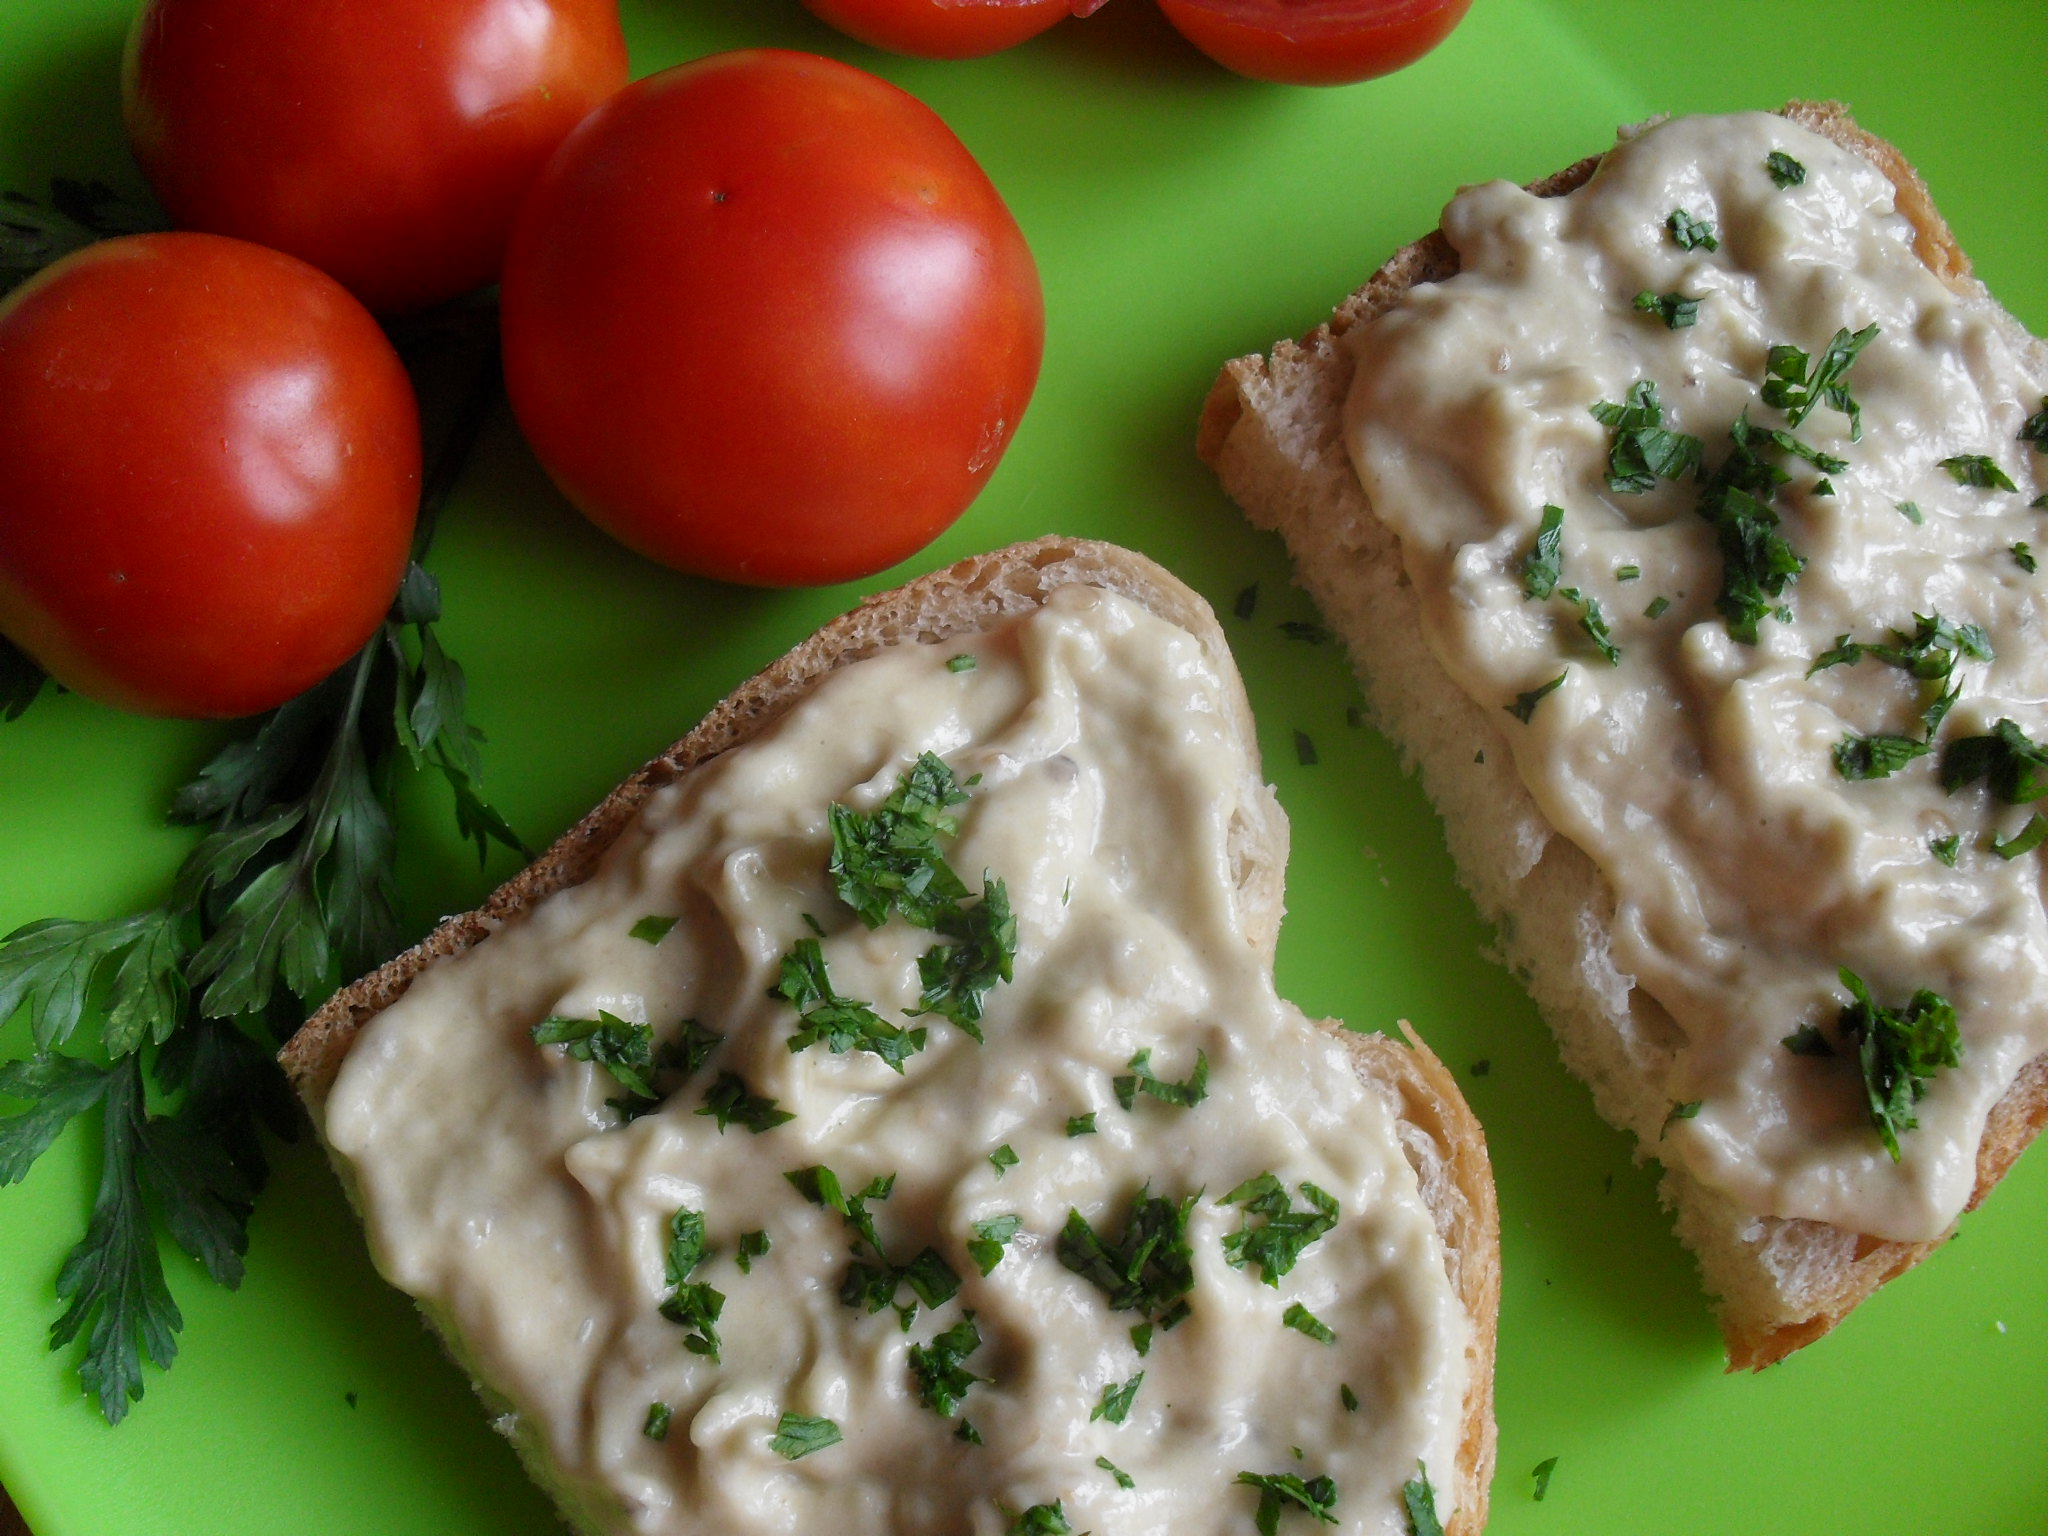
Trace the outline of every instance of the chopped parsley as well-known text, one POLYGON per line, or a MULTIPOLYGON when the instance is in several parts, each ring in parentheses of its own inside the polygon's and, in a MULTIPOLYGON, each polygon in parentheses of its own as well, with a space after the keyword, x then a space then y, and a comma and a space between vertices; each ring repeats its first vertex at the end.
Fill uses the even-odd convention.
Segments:
POLYGON ((1897 734, 1845 737, 1832 751, 1837 770, 1847 780, 1884 778, 1930 750, 1936 731, 1962 691, 1953 676, 1955 665, 1964 657, 1987 662, 1995 659, 1987 633, 1978 625, 1954 623, 1937 614, 1915 615, 1915 629, 1910 634, 1893 629, 1890 643, 1858 643, 1845 633, 1810 665, 1806 676, 1837 665, 1854 665, 1867 656, 1908 673, 1923 684, 1922 736, 1918 739, 1897 734))
POLYGON ((710 1030, 694 1019, 684 1019, 682 1033, 674 1040, 665 1043, 656 1050, 654 1062, 657 1072, 675 1071, 686 1080, 694 1076, 710 1056, 725 1041, 723 1035, 710 1030))
POLYGON ((1006 1532, 1006 1536, 1071 1536, 1071 1528, 1064 1516, 1060 1500, 1051 1503, 1031 1506, 1014 1517, 1006 1532))
POLYGON ((714 1118, 721 1134, 734 1122, 757 1136, 793 1120, 795 1114, 778 1109, 776 1100, 753 1094, 743 1079, 735 1072, 723 1071, 706 1093, 696 1115, 714 1118))
POLYGON ((1704 296, 1691 296, 1675 291, 1660 295, 1647 289, 1636 294, 1632 302, 1636 311, 1657 316, 1672 331, 1694 326, 1698 319, 1698 312, 1704 296))
POLYGON ((941 913, 934 927, 955 943, 931 947, 919 960, 918 970, 923 989, 913 1015, 938 1014, 978 1042, 983 1039, 981 1025, 987 994, 1000 981, 1011 981, 1017 944, 1017 927, 1004 882, 983 871, 983 900, 969 907, 951 907, 941 913))
POLYGON ((979 1377, 967 1369, 964 1363, 983 1343, 971 1310, 955 1325, 934 1337, 929 1346, 911 1345, 908 1351, 908 1363, 921 1402, 942 1418, 953 1418, 966 1394, 976 1382, 987 1383, 991 1378, 979 1377))
POLYGON ((1667 216, 1666 227, 1674 243, 1687 251, 1702 247, 1711 252, 1719 250, 1719 242, 1712 225, 1708 221, 1696 219, 1681 207, 1675 209, 1667 216))
POLYGON ((657 1401, 649 1404, 642 1428, 642 1433, 647 1439, 659 1442, 666 1440, 673 1417, 673 1411, 669 1404, 657 1401))
POLYGON ((1802 163, 1780 150, 1774 150, 1765 158, 1765 167, 1775 185, 1781 190, 1803 184, 1808 173, 1802 163))
POLYGON ((1103 1238, 1078 1211, 1071 1208, 1055 1249, 1061 1264, 1102 1289, 1112 1310, 1139 1312, 1149 1322, 1170 1330, 1189 1314, 1186 1296, 1193 1287, 1193 1251, 1187 1240, 1187 1223, 1200 1192, 1175 1201, 1149 1194, 1149 1185, 1136 1195, 1121 1232, 1113 1242, 1103 1238))
POLYGON ((647 915, 641 918, 630 928, 630 937, 656 946, 676 925, 680 918, 672 916, 647 915))
POLYGON ((1097 1133, 1096 1111, 1090 1111, 1083 1114, 1071 1117, 1066 1121, 1066 1135, 1071 1138, 1097 1133))
POLYGON ((1674 1103, 1662 1127, 1662 1131, 1668 1131, 1674 1123, 1696 1118, 1703 1106, 1703 1100, 1674 1103))
POLYGON ((1920 507, 1915 501, 1907 500, 1896 504, 1895 509, 1910 523, 1916 526, 1924 526, 1924 516, 1920 507))
POLYGON ((2026 574, 2035 574, 2038 568, 2037 560, 2027 542, 2017 542, 2011 546, 2010 551, 2016 565, 2026 574))
POLYGON ((708 1284, 689 1280, 691 1273, 711 1256, 706 1241, 704 1216, 700 1213, 680 1207, 671 1218, 669 1246, 666 1257, 666 1278, 672 1294, 658 1308, 663 1317, 686 1330, 683 1347, 716 1363, 719 1359, 720 1343, 716 1328, 725 1300, 724 1294, 708 1284))
POLYGON ((1633 564, 1624 564, 1617 567, 1614 572, 1614 577, 1617 582, 1630 582, 1639 579, 1642 573, 1640 566, 1633 564))
POLYGON ((1126 1112, 1133 1111, 1138 1094, 1142 1094, 1174 1107, 1192 1108, 1206 1098, 1209 1070, 1205 1052, 1198 1050, 1194 1070, 1185 1082, 1176 1083, 1157 1078, 1150 1069, 1151 1049, 1147 1047, 1140 1050, 1129 1060, 1130 1075, 1117 1075, 1111 1084, 1117 1101, 1126 1112))
POLYGON ((1283 1326, 1298 1332, 1318 1342, 1327 1344, 1336 1342, 1336 1333, 1298 1301, 1287 1307, 1282 1318, 1283 1326))
POLYGON ((1659 617, 1670 608, 1671 604, 1669 598, 1659 594, 1647 605, 1644 611, 1644 617, 1653 620, 1659 617))
POLYGON ((835 803, 829 813, 834 848, 827 867, 838 896, 871 929, 880 927, 893 908, 917 927, 933 928, 945 906, 959 902, 968 891, 938 850, 938 836, 957 836, 958 822, 948 811, 968 798, 948 766, 936 755, 926 751, 900 776, 894 791, 870 814, 835 803))
POLYGON ((962 1418, 956 1427, 954 1434, 955 1439, 967 1444, 980 1445, 985 1444, 983 1437, 975 1426, 969 1420, 962 1418))
POLYGON ((2031 443, 2038 452, 2048 454, 2048 396, 2044 396, 2041 410, 2026 419, 2016 437, 2017 441, 2031 443))
POLYGON ((1105 1420, 1117 1426, 1125 1423, 1136 1395, 1145 1377, 1145 1372, 1141 1370, 1126 1382, 1120 1385, 1107 1383, 1103 1386, 1100 1400, 1089 1415, 1090 1422, 1105 1420))
POLYGON ((2036 812, 2019 832, 2012 837, 2003 841, 1993 838, 1989 849, 2001 858, 2009 861, 2033 851, 2048 839, 2048 820, 2036 812))
POLYGON ((1838 774, 1848 781, 1867 781, 1889 777, 1908 763, 1928 753, 1931 749, 1927 743, 1914 738, 1895 734, 1864 735, 1850 734, 1837 743, 1832 750, 1832 757, 1838 774))
POLYGON ((1424 1466, 1419 1462, 1417 1476, 1404 1483, 1402 1491, 1404 1504, 1408 1517, 1411 1536, 1444 1536, 1444 1531, 1435 1508, 1433 1488, 1430 1483, 1424 1466))
POLYGON ((1613 641, 1605 615, 1597 599, 1589 594, 1584 594, 1576 587, 1561 589, 1559 595, 1582 606, 1583 610, 1578 627, 1592 640, 1593 644, 1609 665, 1619 666, 1621 653, 1613 641))
POLYGON ((1262 1474, 1240 1471, 1234 1480, 1237 1484, 1259 1489, 1260 1496, 1254 1521, 1261 1536, 1276 1536, 1279 1517, 1283 1509, 1298 1508, 1312 1515, 1322 1524, 1338 1524, 1334 1511, 1339 1497, 1334 1480, 1325 1475, 1305 1480, 1295 1473, 1262 1474))
POLYGON ((1815 480, 1810 490, 1810 494, 1815 497, 1833 497, 1836 493, 1831 481, 1824 477, 1815 480))
POLYGON ((772 1243, 765 1229, 742 1233, 738 1240, 735 1256, 736 1265, 742 1273, 751 1273, 753 1259, 765 1256, 770 1252, 772 1243))
POLYGON ((1937 860, 1949 868, 1956 867, 1961 841, 1959 834, 1950 834, 1946 836, 1931 839, 1929 845, 1930 851, 1937 860))
POLYGON ((1008 1168, 1016 1166, 1020 1160, 1018 1156, 1006 1142, 1001 1145, 988 1155, 988 1160, 996 1170, 996 1175, 1000 1179, 1008 1168))
POLYGON ((1753 426, 1744 414, 1730 426, 1731 451, 1705 483, 1694 510, 1713 527, 1723 563, 1722 585, 1715 604, 1732 638, 1744 644, 1756 644, 1758 621, 1777 609, 1786 584, 1796 579, 1806 563, 1778 531, 1779 517, 1768 502, 1790 478, 1787 472, 1764 455, 1769 446, 1791 451, 1806 447, 1788 435, 1753 426))
POLYGON ((1539 1463, 1532 1471, 1534 1482, 1533 1497, 1535 1501, 1540 1502, 1544 1500, 1547 1494, 1552 1476, 1559 1460, 1558 1456, 1552 1456, 1539 1463))
POLYGON ((1276 1289, 1280 1277, 1291 1271, 1303 1252, 1334 1227, 1340 1214, 1337 1200, 1308 1181, 1297 1186, 1308 1204, 1305 1210, 1293 1211, 1289 1195, 1278 1177, 1269 1171, 1243 1182, 1218 1203, 1243 1207, 1243 1219, 1238 1231, 1224 1235, 1222 1246, 1225 1262, 1238 1270, 1255 1263, 1265 1284, 1276 1289))
POLYGON ((1542 510, 1541 520, 1533 547, 1524 558, 1522 570, 1525 601, 1548 599, 1561 579, 1563 508, 1547 503, 1542 510))
POLYGON ((1141 1358, 1148 1357, 1154 1333, 1154 1327, 1150 1322, 1134 1325, 1129 1332, 1131 1341, 1135 1352, 1141 1358))
POLYGON ((652 1026, 631 1023, 601 1009, 597 1019, 550 1017, 533 1027, 530 1035, 537 1046, 561 1045, 571 1059, 601 1066, 636 1099, 651 1101, 657 1097, 648 1080, 653 1066, 652 1026))
POLYGON ((770 1450, 788 1461, 795 1461, 841 1442, 843 1438, 838 1424, 830 1418, 807 1416, 784 1410, 780 1418, 776 1432, 769 1442, 770 1450))
POLYGON ((1530 721, 1537 706, 1544 697, 1561 686, 1566 680, 1569 672, 1561 672, 1557 677, 1538 687, 1518 694, 1515 703, 1503 708, 1525 724, 1530 721))
POLYGON ((976 658, 970 654, 963 654, 952 656, 946 664, 947 670, 954 674, 969 672, 975 670, 977 665, 976 658))
POLYGON ((1861 410, 1843 381, 1861 350, 1880 333, 1873 323, 1852 334, 1845 328, 1838 329, 1818 359, 1792 344, 1776 344, 1768 350, 1766 365, 1767 377, 1762 388, 1763 403, 1784 411, 1794 428, 1823 403, 1848 417, 1852 442, 1861 440, 1861 410))
POLYGON ((1837 1054, 1817 1026, 1809 1023, 1800 1026, 1780 1041, 1787 1051, 1794 1055, 1819 1058, 1830 1058, 1837 1054))
POLYGON ((2016 492, 2018 487, 2000 466, 1986 454, 1961 454, 1937 461, 1939 467, 1947 469, 1957 484, 1968 487, 2016 492))
POLYGON ((1917 990, 1902 1011, 1878 1005, 1859 976, 1844 966, 1838 976, 1853 998, 1838 1016, 1838 1031, 1856 1043, 1871 1121, 1895 1164, 1901 1160, 1897 1134, 1918 1127, 1913 1105, 1922 1099, 1935 1072, 1960 1063, 1961 1043, 1955 1010, 1948 1001, 1928 989, 1917 990))
POLYGON ((1588 409, 1595 418, 1612 429, 1606 479, 1609 488, 1618 493, 1635 494, 1653 490, 1659 479, 1678 479, 1694 471, 1700 464, 1703 445, 1698 438, 1664 428, 1662 407, 1654 380, 1644 379, 1631 386, 1622 404, 1601 401, 1588 409))
POLYGON ((802 1026, 788 1040, 792 1053, 822 1041, 834 1055, 856 1048, 874 1053, 900 1075, 905 1059, 924 1048, 927 1036, 924 1028, 905 1030, 882 1019, 867 1003, 844 998, 833 991, 819 940, 805 937, 782 959, 779 980, 767 995, 786 999, 796 1008, 802 1026))
POLYGON ((1990 735, 1955 738, 1947 744, 1941 765, 1941 780, 1944 790, 1951 793, 1966 785, 1985 778, 1994 797, 2008 804, 2026 804, 2048 794, 2048 748, 2034 742, 2010 719, 2000 718, 1990 735))
POLYGON ((1021 1218, 1014 1214, 1005 1214, 973 1222, 972 1229, 974 1236, 966 1244, 968 1256, 985 1278, 1001 1262, 1007 1246, 1021 1227, 1021 1218))
POLYGON ((1135 1489, 1136 1485, 1131 1476, 1104 1456, 1098 1456, 1095 1461, 1096 1466, 1111 1475, 1121 1489, 1128 1491, 1135 1489))
POLYGON ((961 1284, 959 1276, 934 1248, 927 1246, 905 1265, 890 1262, 867 1202, 887 1200, 894 1189, 895 1174, 880 1175, 850 1196, 838 1176, 826 1165, 786 1171, 784 1178, 809 1202, 838 1213, 853 1233, 852 1261, 838 1291, 841 1303, 874 1314, 893 1307, 905 1332, 915 1319, 918 1301, 935 1310, 958 1293, 961 1284), (896 1300, 901 1288, 907 1285, 916 1300, 905 1304, 896 1300))
POLYGON ((1359 1410, 1359 1399, 1349 1384, 1340 1384, 1340 1401, 1346 1412, 1355 1413, 1359 1410))

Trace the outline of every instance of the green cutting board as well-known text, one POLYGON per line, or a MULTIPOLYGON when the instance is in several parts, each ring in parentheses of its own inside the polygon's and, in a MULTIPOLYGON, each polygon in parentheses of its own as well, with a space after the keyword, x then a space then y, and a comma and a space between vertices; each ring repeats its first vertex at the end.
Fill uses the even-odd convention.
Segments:
MULTIPOLYGON (((657 570, 594 533, 555 495, 502 416, 461 486, 432 559, 446 590, 445 640, 469 670, 493 798, 532 841, 548 839, 722 694, 866 589, 1017 538, 1054 531, 1118 539, 1161 559, 1224 610, 1256 582, 1256 617, 1228 620, 1295 842, 1280 983, 1302 1006, 1372 1029, 1409 1017, 1459 1072, 1490 1136, 1504 1219, 1494 1532, 1617 1536, 1740 1533, 2019 1536, 2048 1528, 2048 1154, 2022 1164, 1944 1252, 1885 1290, 1830 1337, 1761 1376, 1730 1378, 1694 1275, 1625 1139, 1599 1122, 1519 988, 1484 957, 1487 937, 1454 879, 1433 815, 1384 742, 1346 717, 1357 696, 1337 650, 1289 640, 1278 622, 1312 617, 1274 541, 1251 533, 1191 455, 1194 415, 1220 360, 1307 329, 1468 180, 1535 177, 1609 143, 1614 125, 1660 112, 1773 106, 1792 96, 1840 97, 1916 162, 1992 290, 2037 331, 2048 328, 2048 12, 2040 0, 1738 0, 1688 8, 1641 0, 1482 0, 1442 50, 1393 79, 1327 92, 1259 86, 1220 73, 1177 41, 1143 0, 1120 0, 1007 56, 955 65, 901 61, 850 45, 787 0, 631 0, 625 10, 637 74, 711 50, 767 43, 833 53, 901 82, 950 121, 1007 196, 1042 265, 1050 328, 1039 395, 986 495, 935 547, 861 588, 775 594, 722 588, 657 570), (1531 1468, 1558 1457, 1547 1500, 1534 1501, 1531 1468)), ((228 1295, 173 1251, 165 1256, 186 1322, 181 1356, 119 1429, 108 1430, 78 1392, 75 1353, 46 1351, 53 1277, 87 1210, 97 1153, 75 1130, 0 1202, 0 1477, 39 1536, 478 1536, 555 1530, 552 1516, 402 1300, 373 1275, 335 1181, 309 1144, 288 1150, 255 1218, 247 1284, 228 1295)), ((63 696, 0 728, 0 932, 42 915, 106 916, 157 900, 189 840, 160 821, 167 796, 223 738, 218 728, 133 720, 63 696)), ((54 172, 138 184, 119 135, 116 64, 130 0, 0 0, 0 184, 34 188, 54 172)), ((478 899, 509 867, 478 869, 433 786, 408 788, 401 821, 403 904, 413 931, 478 899)), ((0 1057, 27 1049, 20 1022, 0 1029, 0 1057)))

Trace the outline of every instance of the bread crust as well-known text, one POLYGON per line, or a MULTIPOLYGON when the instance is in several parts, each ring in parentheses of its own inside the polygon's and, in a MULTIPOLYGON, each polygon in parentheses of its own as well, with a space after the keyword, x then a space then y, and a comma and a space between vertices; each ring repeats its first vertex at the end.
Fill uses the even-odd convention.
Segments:
MULTIPOLYGON (((1234 735, 1245 752, 1246 791, 1232 845, 1234 872, 1251 942, 1270 966, 1277 941, 1287 849, 1287 823, 1262 776, 1250 708, 1220 626, 1204 599, 1147 558, 1106 543, 1053 536, 967 559, 873 598, 828 624, 726 697, 688 734, 631 776, 533 862, 472 911, 446 919, 421 942, 331 997, 288 1042, 278 1058, 324 1139, 324 1111, 340 1067, 363 1027, 437 960, 466 951, 543 897, 588 878, 652 793, 697 766, 760 733, 828 673, 897 643, 933 644, 990 628, 1037 609, 1060 587, 1082 584, 1114 591, 1192 634, 1219 664, 1234 735)), ((1477 1536, 1485 1525, 1496 1447, 1493 1396, 1499 1289, 1499 1212, 1483 1132, 1450 1073, 1402 1020, 1407 1045, 1320 1021, 1346 1045, 1356 1073, 1389 1106, 1445 1248, 1448 1273, 1469 1320, 1468 1383, 1456 1477, 1458 1513, 1446 1526, 1448 1536, 1477 1536)), ((519 1447, 531 1473, 559 1494, 527 1446, 519 1447)), ((460 1365, 463 1352, 436 1324, 460 1365)))
MULTIPOLYGON (((1460 875, 1553 1029, 1567 1067, 1589 1084, 1604 1118, 1641 1136, 1638 1156, 1654 1155, 1652 1140, 1624 1108, 1644 1067, 1675 1046, 1675 1027, 1661 1008, 1615 973, 1605 954, 1616 898, 1595 864, 1550 827, 1520 781, 1504 734, 1490 713, 1463 695, 1421 640, 1421 608, 1402 570, 1398 540, 1373 514, 1342 443, 1342 408, 1353 375, 1350 353, 1336 342, 1351 327, 1388 311, 1414 285, 1455 275, 1458 255, 1439 230, 1400 250, 1307 336, 1225 363, 1202 408, 1196 450, 1256 526, 1281 532, 1294 558, 1296 576, 1345 639, 1371 708, 1446 819, 1446 836, 1460 875)), ((1889 1242, 1810 1220, 1753 1216, 1675 1167, 1665 1168, 1659 1191, 1698 1262, 1727 1344, 1729 1370, 1761 1369, 1823 1335, 1884 1283, 1916 1264, 1954 1233, 1931 1242, 1889 1242)), ((1945 285, 2017 328, 1983 289, 1917 173, 1896 148, 1857 126, 1843 103, 1793 101, 1780 114, 1876 165, 1896 189, 1896 206, 1915 228, 1915 253, 1945 285)), ((2030 1062, 1990 1114, 1968 1209, 1984 1199, 2048 1120, 2048 1054, 2030 1062)), ((1594 155, 1526 188, 1537 195, 1558 197, 1586 183, 1604 156, 1594 155)))

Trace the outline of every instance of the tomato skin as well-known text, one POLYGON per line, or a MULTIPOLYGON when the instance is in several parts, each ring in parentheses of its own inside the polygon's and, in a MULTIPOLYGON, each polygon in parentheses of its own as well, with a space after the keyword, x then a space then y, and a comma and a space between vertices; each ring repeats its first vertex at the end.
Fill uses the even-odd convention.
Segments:
POLYGON ((334 276, 380 314, 415 310, 494 281, 519 198, 554 148, 590 109, 625 82, 629 69, 615 0, 147 0, 129 31, 123 66, 124 115, 135 157, 176 225, 255 241, 296 255, 334 276))
POLYGON ((1238 74, 1275 83, 1302 85, 1346 84, 1377 77, 1407 66, 1438 45, 1467 13, 1472 0, 1159 0, 1160 8, 1177 30, 1206 55, 1238 74))
POLYGON ((688 572, 759 585, 815 585, 851 579, 895 563, 938 536, 978 493, 1010 439, 1036 384, 1045 318, 1036 269, 1022 235, 978 164, 932 111, 895 87, 842 63, 797 52, 747 51, 704 58, 634 82, 581 124, 535 184, 513 233, 500 296, 507 391, 528 441, 560 490, 594 521, 640 553, 688 572))
POLYGON ((420 484, 420 430, 409 378, 370 314, 332 279, 290 256, 210 234, 136 235, 94 244, 47 268, 0 302, 0 629, 65 686, 104 703, 147 714, 227 718, 271 708, 319 681, 361 647, 382 620, 405 568, 420 484))
POLYGON ((1012 47, 1042 33, 1067 15, 1090 15, 1104 0, 952 0, 802 0, 806 8, 833 27, 863 43, 894 52, 932 59, 961 59, 979 57, 1012 47))

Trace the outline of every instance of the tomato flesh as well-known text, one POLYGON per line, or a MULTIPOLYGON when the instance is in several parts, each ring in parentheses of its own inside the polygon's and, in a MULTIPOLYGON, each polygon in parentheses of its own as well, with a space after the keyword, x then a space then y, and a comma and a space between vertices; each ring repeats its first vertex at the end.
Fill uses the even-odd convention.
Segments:
POLYGON ((1406 66, 1436 47, 1468 12, 1472 0, 1159 0, 1160 8, 1177 30, 1205 54, 1237 73, 1260 80, 1297 85, 1335 85, 1375 78, 1406 66))
POLYGON ((337 283, 293 257, 219 236, 177 233, 126 237, 90 246, 43 271, 0 303, 0 629, 66 687, 102 702, 148 714, 230 718, 273 707, 319 681, 361 647, 384 616, 405 567, 420 483, 419 417, 404 368, 373 318, 337 283))
POLYGON ((136 158, 176 225, 253 240, 296 255, 330 273, 379 313, 414 310, 495 280, 517 203, 549 154, 587 112, 627 80, 627 55, 614 0, 147 0, 130 29, 123 71, 124 113, 136 158))
POLYGON ((599 525, 649 557, 698 574, 763 585, 823 584, 867 574, 906 557, 945 529, 977 494, 1012 436, 1034 387, 1043 343, 1043 305, 1035 266, 1019 229, 977 163, 932 111, 897 88, 844 64, 800 53, 755 50, 697 60, 636 82, 591 115, 548 166, 521 212, 504 267, 502 318, 507 390, 527 439, 562 492, 599 525))
POLYGON ((956 59, 979 57, 1012 47, 1042 33, 1067 15, 1091 15, 1104 0, 802 0, 807 9, 838 30, 871 46, 923 58, 956 59))

